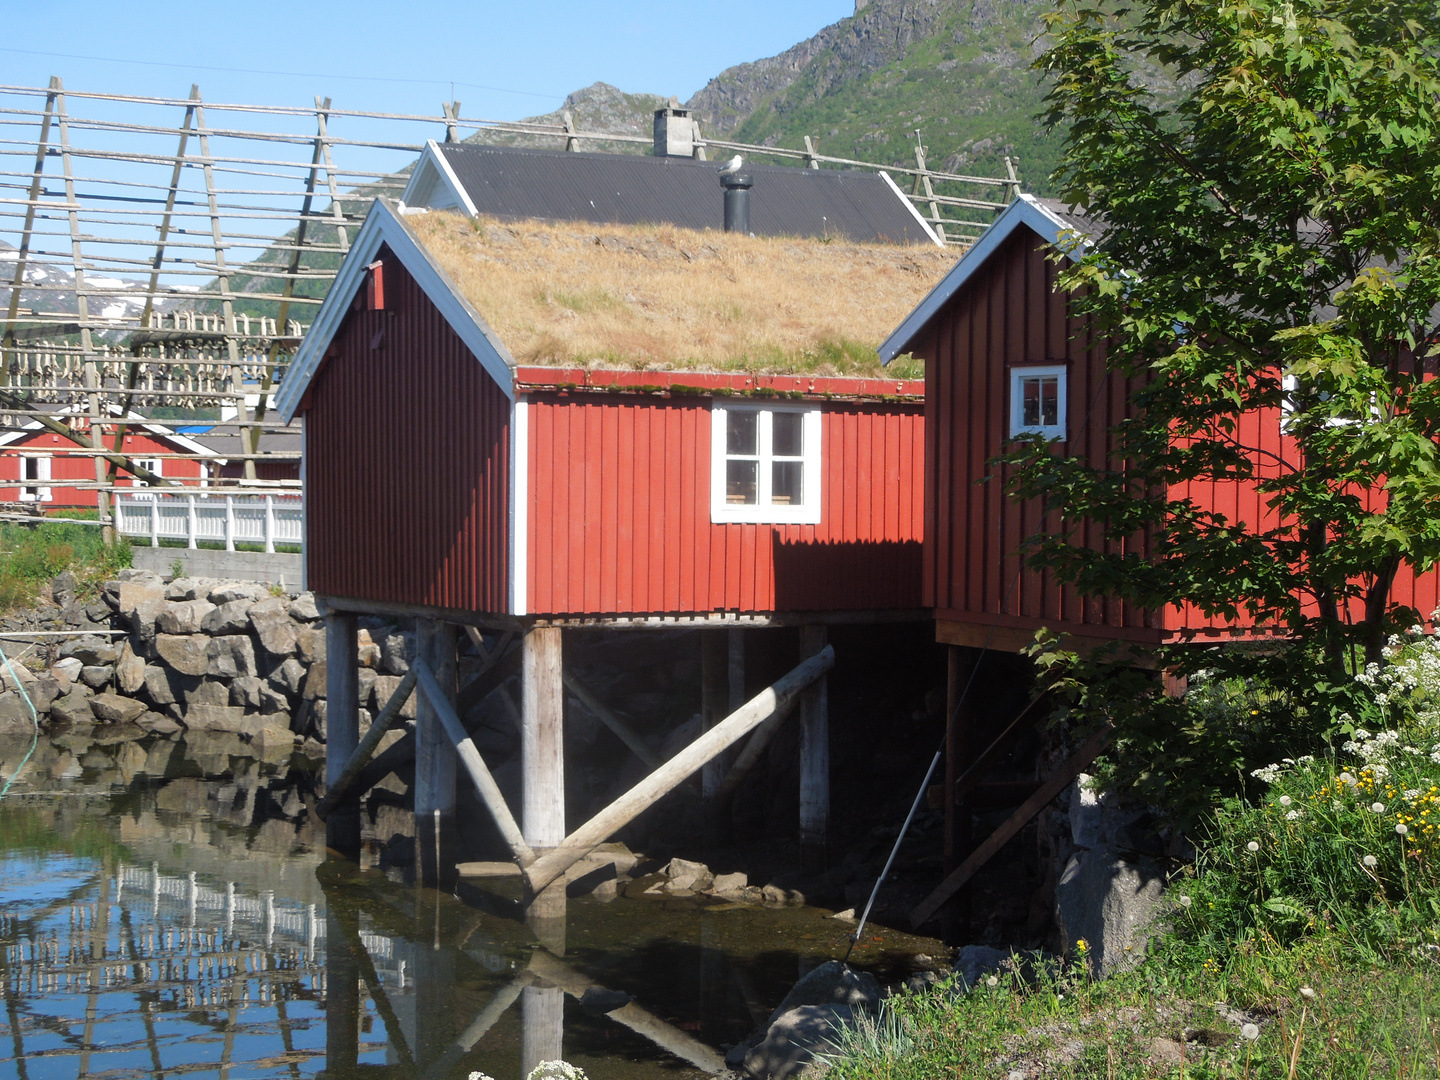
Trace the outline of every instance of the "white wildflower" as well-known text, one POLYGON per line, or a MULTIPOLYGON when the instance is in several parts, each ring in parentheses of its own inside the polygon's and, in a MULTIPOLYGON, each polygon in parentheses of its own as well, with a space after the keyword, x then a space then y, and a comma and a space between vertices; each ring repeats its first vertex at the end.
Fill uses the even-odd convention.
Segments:
POLYGON ((1412 788, 1413 789, 1406 789, 1403 793, 1404 798, 1408 801, 1412 802, 1422 794, 1421 790, 1412 788))
POLYGON ((1303 813, 1297 809, 1288 811, 1285 816, 1286 820, 1291 821, 1299 820, 1303 817, 1303 813))
POLYGON ((1258 1026, 1253 1023, 1246 1023, 1241 1027, 1240 1032, 1241 1038, 1250 1041, 1258 1040, 1260 1034, 1258 1026))
POLYGON ((1377 801, 1371 804, 1370 809, 1374 814, 1381 814, 1385 812, 1385 804, 1377 801))
POLYGON ((1346 770, 1339 775, 1339 781, 1344 784, 1354 786, 1357 782, 1355 777, 1346 770))
POLYGON ((1293 801, 1291 797, 1287 795, 1282 795, 1278 801, 1280 806, 1285 807, 1289 807, 1293 801))
POLYGON ((1366 854, 1361 860, 1363 865, 1367 868, 1373 869, 1377 866, 1378 861, 1374 855, 1370 854, 1366 854))
POLYGON ((1407 825, 1403 823, 1397 823, 1395 826, 1395 832, 1401 836, 1407 835, 1409 831, 1407 825))
POLYGON ((1260 851, 1260 846, 1258 842, 1254 841, 1250 841, 1246 846, 1248 851, 1254 853, 1260 851))
POLYGON ((1253 770, 1251 775, 1268 785, 1273 784, 1280 774, 1282 770, 1282 766, 1277 763, 1273 763, 1264 767, 1253 770))

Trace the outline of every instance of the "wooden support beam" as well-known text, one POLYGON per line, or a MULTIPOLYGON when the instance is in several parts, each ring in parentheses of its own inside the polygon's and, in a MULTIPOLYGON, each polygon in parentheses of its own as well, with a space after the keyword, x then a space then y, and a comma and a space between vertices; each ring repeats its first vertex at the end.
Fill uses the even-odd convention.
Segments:
MULTIPOLYGON (((523 806, 521 819, 524 838, 541 859, 564 840, 565 829, 563 631, 556 627, 536 627, 526 631, 522 643, 521 757, 523 806)), ((543 886, 532 889, 526 908, 527 923, 540 940, 555 952, 564 952, 566 896, 563 880, 547 889, 543 886)), ((527 989, 521 1003, 547 1001, 536 988, 527 989)), ((536 1004, 532 1007, 547 1016, 551 1005, 536 1004)))
POLYGON ((778 710, 770 717, 755 729, 728 772, 717 796, 717 801, 723 803, 732 798, 739 785, 759 761, 776 732, 793 710, 793 701, 782 710, 778 710))
POLYGON ((416 761, 414 791, 415 845, 417 881, 425 886, 447 888, 454 885, 457 741, 442 716, 453 715, 456 677, 455 627, 437 620, 424 618, 416 621, 417 656, 413 666, 424 691, 417 705, 416 732, 416 761))
MULTIPOLYGON (((702 730, 708 730, 715 726, 733 710, 729 706, 729 663, 727 630, 701 630, 701 674, 702 730)), ((723 751, 703 766, 701 791, 704 799, 711 800, 718 794, 727 766, 726 755, 723 751)))
MULTIPOLYGON (((800 757, 799 836, 804 858, 810 869, 818 869, 823 865, 830 805, 829 765, 828 678, 822 675, 809 685, 801 695, 800 704, 801 734, 800 757)), ((819 624, 800 628, 800 654, 804 659, 816 655, 826 646, 826 626, 819 624)))
POLYGON ((1047 804, 1064 790, 1104 750, 1112 730, 1108 727, 1095 735, 1043 782, 1042 786, 952 872, 910 914, 911 927, 918 928, 931 918, 943 903, 961 887, 982 867, 1047 804))
POLYGON ((454 745, 456 754, 470 776, 482 800, 519 864, 525 865, 533 861, 534 857, 495 782, 473 742, 465 732, 460 720, 444 696, 443 690, 421 657, 415 663, 422 699, 429 700, 439 720, 454 745))
POLYGON ((545 983, 526 985, 521 994, 521 1064, 520 1075, 527 1077, 543 1062, 563 1059, 564 992, 561 988, 545 983))
POLYGON ((834 667, 834 649, 827 645, 819 654, 808 659, 692 743, 565 838, 558 848, 527 867, 526 876, 531 892, 535 894, 563 874, 566 869, 660 799, 712 758, 772 715, 790 707, 806 687, 834 667))
MULTIPOLYGON (((358 640, 356 615, 331 611, 326 617, 326 772, 327 790, 339 780, 358 745, 358 640)), ((327 819, 327 846, 349 858, 358 858, 360 843, 360 811, 356 806, 327 819)))
POLYGON ((346 797, 384 735, 398 717, 416 684, 417 676, 413 667, 404 677, 333 783, 327 783, 327 792, 315 808, 316 815, 323 821, 327 819, 331 811, 346 797))
POLYGON ((564 686, 581 704, 604 724, 644 763, 652 769, 659 767, 661 760, 639 734, 595 696, 592 691, 571 672, 567 671, 563 676, 564 686))

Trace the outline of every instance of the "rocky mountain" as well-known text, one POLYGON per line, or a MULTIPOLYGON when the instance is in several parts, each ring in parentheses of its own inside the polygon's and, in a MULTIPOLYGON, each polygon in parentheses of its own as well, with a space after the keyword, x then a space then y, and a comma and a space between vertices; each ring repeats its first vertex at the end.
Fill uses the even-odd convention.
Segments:
POLYGON ((933 168, 1003 177, 1003 156, 1018 156, 1026 191, 1046 193, 1046 177, 1058 159, 1059 137, 1045 134, 1033 120, 1044 92, 1029 63, 1041 50, 1043 0, 868 0, 852 17, 843 19, 779 55, 730 68, 718 75, 687 102, 706 131, 739 141, 799 148, 810 134, 822 153, 898 165, 914 165, 915 130, 919 128, 933 168))
MULTIPOLYGON (((521 123, 562 124, 564 113, 569 112, 578 130, 625 134, 651 138, 654 111, 664 106, 668 100, 660 95, 644 93, 628 94, 605 82, 597 82, 569 94, 560 108, 552 112, 527 118, 521 123)), ((482 131, 465 141, 490 144, 555 149, 563 149, 563 143, 557 138, 546 136, 516 135, 482 131)), ((649 143, 619 141, 581 140, 579 149, 594 152, 644 154, 651 152, 649 143)))

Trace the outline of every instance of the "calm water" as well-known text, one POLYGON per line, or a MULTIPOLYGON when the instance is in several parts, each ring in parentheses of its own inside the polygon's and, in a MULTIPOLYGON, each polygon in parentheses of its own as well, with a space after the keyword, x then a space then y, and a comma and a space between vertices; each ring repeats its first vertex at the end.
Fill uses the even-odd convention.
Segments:
MULTIPOLYGON (((313 800, 314 764, 297 759, 256 761, 226 739, 108 743, 91 732, 45 741, 0 809, 0 1075, 24 1079, 217 1075, 229 1078, 326 1076, 465 1077, 479 1069, 501 1080, 520 1080, 538 1060, 563 1056, 593 1077, 700 1077, 722 1069, 723 1052, 766 1017, 801 973, 843 952, 847 926, 810 907, 768 910, 721 903, 647 898, 571 899, 565 924, 538 941, 521 919, 517 885, 461 886, 456 896, 407 886, 394 874, 324 860, 323 841, 305 807, 313 800), (624 991, 633 1001, 607 1014, 593 1002, 599 990, 624 991)), ((876 929, 856 954, 861 964, 898 973, 915 953, 939 949, 934 942, 876 929)), ((0 774, 10 776, 27 742, 0 744, 0 774)))

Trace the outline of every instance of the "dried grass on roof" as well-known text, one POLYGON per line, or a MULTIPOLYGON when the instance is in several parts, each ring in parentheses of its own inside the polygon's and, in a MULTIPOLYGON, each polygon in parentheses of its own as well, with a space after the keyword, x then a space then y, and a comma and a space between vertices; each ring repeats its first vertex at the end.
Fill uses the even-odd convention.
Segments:
POLYGON ((434 212, 405 220, 520 364, 851 375, 884 373, 893 377, 915 377, 919 362, 880 364, 875 349, 956 261, 956 253, 929 246, 891 246, 781 238, 760 238, 663 226, 578 226, 573 223, 500 222, 434 212))

